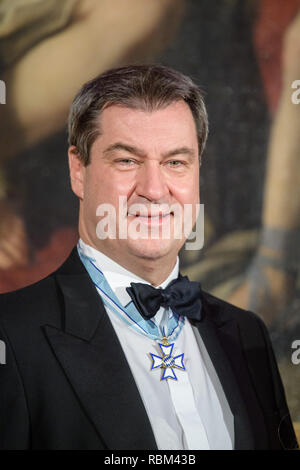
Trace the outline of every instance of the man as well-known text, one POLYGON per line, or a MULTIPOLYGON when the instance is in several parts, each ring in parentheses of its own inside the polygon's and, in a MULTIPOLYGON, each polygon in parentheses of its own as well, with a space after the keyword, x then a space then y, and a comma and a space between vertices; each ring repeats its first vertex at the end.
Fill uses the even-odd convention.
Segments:
POLYGON ((186 221, 192 227, 196 222, 199 203, 199 163, 207 135, 207 118, 201 92, 189 78, 171 69, 158 66, 131 66, 109 71, 83 86, 72 105, 69 120, 69 164, 72 189, 79 199, 79 242, 67 260, 58 270, 36 284, 16 292, 1 296, 1 340, 6 344, 6 362, 1 365, 0 418, 0 447, 6 449, 270 449, 296 448, 297 444, 272 348, 265 326, 258 317, 202 292, 200 286, 179 274, 178 252, 187 238, 186 221))

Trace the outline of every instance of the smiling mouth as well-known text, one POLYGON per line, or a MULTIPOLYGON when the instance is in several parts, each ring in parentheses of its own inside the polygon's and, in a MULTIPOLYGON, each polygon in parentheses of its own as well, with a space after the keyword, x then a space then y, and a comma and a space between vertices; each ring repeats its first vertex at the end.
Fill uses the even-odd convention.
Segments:
POLYGON ((148 214, 140 214, 138 213, 134 214, 128 213, 128 216, 135 218, 137 220, 139 220, 140 224, 147 226, 162 226, 166 224, 164 223, 169 223, 172 219, 170 218, 174 216, 174 212, 168 212, 170 213, 148 214))
POLYGON ((165 218, 169 216, 173 216, 175 214, 172 212, 164 214, 161 213, 157 214, 145 214, 133 213, 135 214, 128 213, 127 216, 136 217, 147 220, 157 220, 165 218))

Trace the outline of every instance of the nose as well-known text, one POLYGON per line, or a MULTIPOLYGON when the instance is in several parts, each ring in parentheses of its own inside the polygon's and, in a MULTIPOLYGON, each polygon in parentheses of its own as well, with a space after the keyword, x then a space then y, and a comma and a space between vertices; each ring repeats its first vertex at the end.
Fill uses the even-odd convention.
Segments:
POLYGON ((152 202, 158 201, 164 198, 169 192, 167 183, 166 178, 159 162, 154 160, 144 162, 144 165, 140 169, 137 176, 136 192, 138 196, 143 197, 152 202))

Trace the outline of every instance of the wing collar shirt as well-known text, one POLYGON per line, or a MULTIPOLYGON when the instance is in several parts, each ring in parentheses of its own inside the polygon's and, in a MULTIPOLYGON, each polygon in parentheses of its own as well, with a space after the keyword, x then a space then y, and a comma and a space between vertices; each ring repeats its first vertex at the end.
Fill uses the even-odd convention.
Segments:
MULTIPOLYGON (((158 344, 155 340, 143 335, 131 328, 109 308, 105 307, 113 327, 116 333, 134 378, 150 421, 156 441, 159 450, 177 450, 232 449, 234 444, 233 417, 221 385, 212 363, 198 331, 186 320, 182 329, 174 344, 173 356, 184 353, 184 363, 186 370, 175 369, 178 380, 161 380, 161 368, 150 370, 152 362, 149 352, 161 355, 158 344)), ((96 266, 101 270, 114 293, 124 308, 132 300, 125 289, 133 282, 149 283, 124 268, 99 251, 89 246, 80 240, 79 245, 84 255, 94 258, 96 266)), ((179 261, 177 257, 176 265, 168 277, 159 287, 165 288, 172 280, 178 278, 179 266, 179 261)), ((158 326, 164 322, 168 313, 162 306, 153 318, 158 326)))

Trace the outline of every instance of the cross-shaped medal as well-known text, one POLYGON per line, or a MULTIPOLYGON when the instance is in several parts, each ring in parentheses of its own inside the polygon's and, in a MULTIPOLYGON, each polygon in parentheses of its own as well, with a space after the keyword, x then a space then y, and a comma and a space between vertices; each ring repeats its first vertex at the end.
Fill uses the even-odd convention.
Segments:
POLYGON ((162 353, 162 356, 154 355, 156 354, 150 353, 152 361, 152 365, 151 370, 158 368, 162 368, 163 372, 160 380, 172 379, 177 381, 177 378, 173 369, 176 368, 183 370, 186 370, 183 362, 184 354, 179 355, 174 357, 172 356, 172 352, 174 347, 174 343, 170 344, 165 336, 164 338, 163 336, 162 343, 158 343, 162 353))

